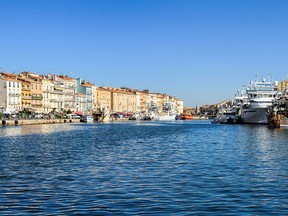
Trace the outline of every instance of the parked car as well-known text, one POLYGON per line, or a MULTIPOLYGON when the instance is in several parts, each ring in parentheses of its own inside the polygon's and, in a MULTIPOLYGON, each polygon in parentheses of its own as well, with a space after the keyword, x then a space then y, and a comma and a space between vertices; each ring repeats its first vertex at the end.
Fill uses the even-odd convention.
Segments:
POLYGON ((67 117, 70 119, 80 119, 81 117, 79 115, 73 114, 67 114, 67 117))

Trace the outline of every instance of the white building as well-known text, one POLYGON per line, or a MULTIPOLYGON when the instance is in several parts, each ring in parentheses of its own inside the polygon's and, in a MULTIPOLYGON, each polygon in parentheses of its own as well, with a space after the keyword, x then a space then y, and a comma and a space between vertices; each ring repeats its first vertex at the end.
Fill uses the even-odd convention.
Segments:
POLYGON ((20 98, 21 90, 21 84, 17 79, 15 75, 14 74, 2 73, 4 72, 0 73, 0 107, 2 108, 1 112, 8 113, 13 113, 17 112, 21 110, 21 96, 20 98))

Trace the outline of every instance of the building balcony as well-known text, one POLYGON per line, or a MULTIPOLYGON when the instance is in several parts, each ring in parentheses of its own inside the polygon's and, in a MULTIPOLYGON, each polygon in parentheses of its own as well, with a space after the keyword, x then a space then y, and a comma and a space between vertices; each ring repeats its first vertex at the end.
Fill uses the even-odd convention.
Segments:
POLYGON ((31 88, 29 87, 23 87, 20 89, 25 90, 31 90, 31 88))
POLYGON ((63 94, 63 91, 54 90, 49 93, 53 94, 63 94))
POLYGON ((22 98, 21 96, 22 100, 31 100, 32 98, 32 96, 22 96, 22 98))
POLYGON ((42 104, 34 104, 31 106, 36 107, 42 107, 42 104))
POLYGON ((75 93, 73 92, 64 92, 65 95, 69 95, 74 96, 75 93))
POLYGON ((9 105, 18 105, 16 106, 20 105, 20 102, 9 102, 9 105))
POLYGON ((39 96, 33 95, 32 98, 32 100, 42 100, 43 98, 43 96, 39 96))
POLYGON ((21 95, 18 93, 9 93, 9 96, 18 97, 21 95))

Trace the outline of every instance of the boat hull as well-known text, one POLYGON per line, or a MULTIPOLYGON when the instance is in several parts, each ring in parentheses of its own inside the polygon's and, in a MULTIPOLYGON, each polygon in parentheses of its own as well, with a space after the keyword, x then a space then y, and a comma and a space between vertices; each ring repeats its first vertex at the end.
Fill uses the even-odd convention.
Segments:
POLYGON ((154 119, 156 121, 171 121, 175 120, 176 116, 177 115, 166 115, 162 116, 155 116, 154 119))
POLYGON ((242 123, 253 124, 268 124, 267 114, 266 113, 266 109, 264 108, 249 108, 242 110, 242 112, 241 119, 242 123))
POLYGON ((280 128, 287 129, 288 129, 288 119, 280 119, 280 128))

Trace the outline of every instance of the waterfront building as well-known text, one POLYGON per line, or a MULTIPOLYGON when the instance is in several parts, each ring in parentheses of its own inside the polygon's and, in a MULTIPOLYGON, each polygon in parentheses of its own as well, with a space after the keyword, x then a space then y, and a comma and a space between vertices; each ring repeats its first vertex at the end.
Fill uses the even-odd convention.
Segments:
POLYGON ((278 85, 278 91, 283 91, 287 89, 288 89, 288 80, 285 80, 281 81, 278 85))
POLYGON ((169 101, 169 99, 167 95, 158 93, 155 93, 156 99, 156 104, 158 108, 158 110, 160 113, 163 111, 162 107, 163 109, 163 104, 168 101, 169 101))
POLYGON ((55 112, 60 113, 64 111, 64 84, 63 80, 59 77, 55 75, 49 74, 48 77, 51 81, 50 90, 50 108, 52 112, 55 112))
POLYGON ((47 76, 43 76, 41 77, 42 83, 43 99, 42 101, 43 105, 43 113, 46 114, 47 114, 52 111, 50 102, 51 98, 50 90, 52 89, 52 84, 50 78, 49 80, 47 76))
POLYGON ((42 102, 43 98, 42 84, 42 80, 40 76, 38 74, 30 72, 23 72, 19 74, 19 76, 30 82, 31 98, 31 105, 30 109, 35 113, 43 113, 43 106, 42 102))
POLYGON ((32 103, 31 86, 31 82, 24 78, 18 77, 18 79, 21 83, 21 108, 22 110, 27 109, 25 110, 33 112, 32 103))
MULTIPOLYGON (((92 112, 94 111, 93 102, 93 98, 95 98, 95 88, 93 87, 96 87, 95 84, 93 84, 89 82, 82 80, 80 79, 82 78, 77 78, 76 80, 76 84, 77 92, 80 93, 84 94, 86 97, 86 112, 92 112), (94 88, 94 93, 93 91, 94 88)), ((95 104, 95 101, 94 102, 95 104)))
POLYGON ((98 87, 97 90, 97 95, 96 110, 100 109, 101 110, 106 109, 110 111, 111 111, 112 108, 111 103, 111 89, 110 91, 108 87, 98 87))
POLYGON ((136 112, 141 112, 141 92, 137 90, 134 90, 135 98, 136 96, 136 102, 135 100, 136 104, 136 112))
POLYGON ((114 88, 110 91, 112 92, 111 97, 111 99, 112 111, 117 112, 125 112, 132 113, 136 112, 136 94, 124 88, 125 89, 118 89, 114 88))
POLYGON ((16 75, 2 72, 0 74, 0 99, 1 97, 0 103, 1 111, 4 112, 11 113, 15 113, 21 110, 21 96, 20 98, 21 90, 21 84, 19 80, 17 79, 16 75))
POLYGON ((179 115, 180 114, 184 112, 184 104, 183 100, 181 100, 177 98, 176 99, 176 111, 179 115))
MULTIPOLYGON (((1 98, 8 92, 8 99, 2 100, 0 102, 0 110, 10 110, 19 111, 25 109, 29 112, 47 114, 51 112, 56 112, 61 113, 65 111, 70 111, 75 112, 80 111, 85 113, 94 112, 98 109, 107 109, 112 112, 145 112, 149 103, 154 103, 161 112, 162 105, 166 100, 167 95, 165 94, 149 92, 149 90, 144 90, 142 91, 125 87, 120 88, 104 87, 98 88, 95 84, 85 81, 80 78, 75 79, 64 75, 55 75, 51 74, 45 75, 40 75, 30 72, 23 72, 17 75, 1 72, 1 80, 2 86, 0 86, 1 98), (11 89, 4 89, 4 85, 10 87, 11 89)), ((169 96, 169 100, 174 103, 178 110, 183 110, 183 101, 179 101, 176 97, 169 96)))
POLYGON ((85 113, 86 109, 86 103, 87 105, 86 99, 86 95, 85 95, 81 93, 75 93, 75 112, 85 113))
POLYGON ((150 91, 146 90, 142 90, 144 91, 139 91, 140 97, 140 112, 146 112, 147 108, 147 104, 148 92, 150 91))
POLYGON ((61 80, 61 83, 63 87, 63 99, 64 101, 62 109, 67 111, 69 110, 73 112, 75 111, 75 103, 76 83, 76 79, 66 76, 63 75, 59 76, 56 75, 55 77, 57 80, 61 80))

